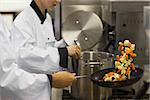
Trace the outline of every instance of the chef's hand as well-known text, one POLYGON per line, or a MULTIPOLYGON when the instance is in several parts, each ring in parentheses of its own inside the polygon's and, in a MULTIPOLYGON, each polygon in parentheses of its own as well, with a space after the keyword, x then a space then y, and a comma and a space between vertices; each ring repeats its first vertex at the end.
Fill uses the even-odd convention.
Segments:
POLYGON ((79 46, 75 45, 70 45, 68 46, 67 47, 67 48, 69 56, 73 57, 74 58, 79 59, 81 55, 81 48, 79 46))
POLYGON ((52 86, 56 88, 64 88, 69 86, 73 84, 71 83, 75 80, 76 80, 75 74, 73 73, 72 73, 65 71, 59 71, 59 72, 52 74, 52 80, 53 78, 52 82, 52 86))

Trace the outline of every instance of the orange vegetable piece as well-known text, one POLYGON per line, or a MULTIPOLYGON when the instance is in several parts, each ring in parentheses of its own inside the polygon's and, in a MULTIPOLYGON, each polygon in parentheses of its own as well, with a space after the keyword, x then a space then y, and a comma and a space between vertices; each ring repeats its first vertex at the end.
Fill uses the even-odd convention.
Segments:
POLYGON ((129 57, 128 56, 128 55, 125 56, 126 58, 127 61, 129 57))
POLYGON ((131 57, 133 57, 133 58, 137 56, 135 53, 130 53, 131 57))
POLYGON ((117 55, 116 56, 117 61, 121 62, 120 61, 120 57, 121 56, 117 55))
POLYGON ((132 70, 135 70, 135 64, 133 63, 131 63, 131 66, 132 70))
POLYGON ((128 54, 132 53, 132 50, 130 48, 126 48, 126 54, 128 54))
POLYGON ((129 75, 130 73, 130 67, 128 67, 126 73, 126 75, 129 75))
POLYGON ((123 76, 121 74, 118 79, 118 81, 122 81, 123 80, 123 76))
POLYGON ((124 51, 121 51, 121 54, 124 55, 124 51))
POLYGON ((108 75, 109 77, 115 74, 113 73, 115 72, 109 72, 108 75))

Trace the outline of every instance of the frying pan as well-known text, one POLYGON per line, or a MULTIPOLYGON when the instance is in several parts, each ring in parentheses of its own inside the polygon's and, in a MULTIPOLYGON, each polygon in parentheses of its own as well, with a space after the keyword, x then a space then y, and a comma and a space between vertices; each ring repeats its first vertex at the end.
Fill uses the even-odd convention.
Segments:
POLYGON ((126 86, 131 85, 135 83, 139 80, 141 79, 139 78, 141 78, 143 74, 143 70, 139 68, 136 68, 136 71, 132 71, 131 74, 131 79, 128 79, 123 81, 109 82, 108 81, 106 82, 101 80, 106 73, 111 72, 117 70, 114 68, 110 68, 106 69, 100 70, 90 75, 92 76, 90 77, 94 84, 97 84, 99 86, 111 88, 117 88, 126 86))

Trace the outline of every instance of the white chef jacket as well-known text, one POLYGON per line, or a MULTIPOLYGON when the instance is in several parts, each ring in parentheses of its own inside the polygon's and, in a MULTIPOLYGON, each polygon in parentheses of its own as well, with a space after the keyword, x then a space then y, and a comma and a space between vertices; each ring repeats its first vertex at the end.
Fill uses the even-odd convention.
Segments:
POLYGON ((14 44, 17 54, 17 62, 22 68, 23 69, 30 72, 42 73, 46 73, 47 74, 52 72, 53 71, 58 71, 60 66, 62 67, 66 67, 67 66, 66 64, 68 61, 68 53, 66 48, 61 48, 65 46, 66 46, 64 40, 56 41, 55 38, 53 30, 52 21, 50 16, 48 13, 44 13, 46 17, 43 16, 38 7, 33 0, 30 6, 22 11, 17 17, 14 21, 13 25, 11 29, 11 35, 12 43, 14 44))
POLYGON ((42 74, 36 74, 32 73, 32 74, 21 69, 19 67, 15 62, 15 52, 14 52, 9 40, 9 33, 8 29, 3 21, 1 15, 0 17, 0 100, 50 100, 50 84, 48 79, 46 75, 42 74))

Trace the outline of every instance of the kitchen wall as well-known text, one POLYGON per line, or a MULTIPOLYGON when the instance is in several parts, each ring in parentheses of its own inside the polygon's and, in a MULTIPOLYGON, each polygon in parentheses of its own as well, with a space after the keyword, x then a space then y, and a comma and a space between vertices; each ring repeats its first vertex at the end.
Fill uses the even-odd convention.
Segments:
POLYGON ((20 11, 30 4, 30 2, 33 0, 0 0, 0 12, 16 12, 20 11))
POLYGON ((13 21, 13 20, 17 14, 23 10, 23 9, 29 5, 32 0, 0 0, 0 14, 8 25, 8 26, 12 26, 11 25, 13 21))

